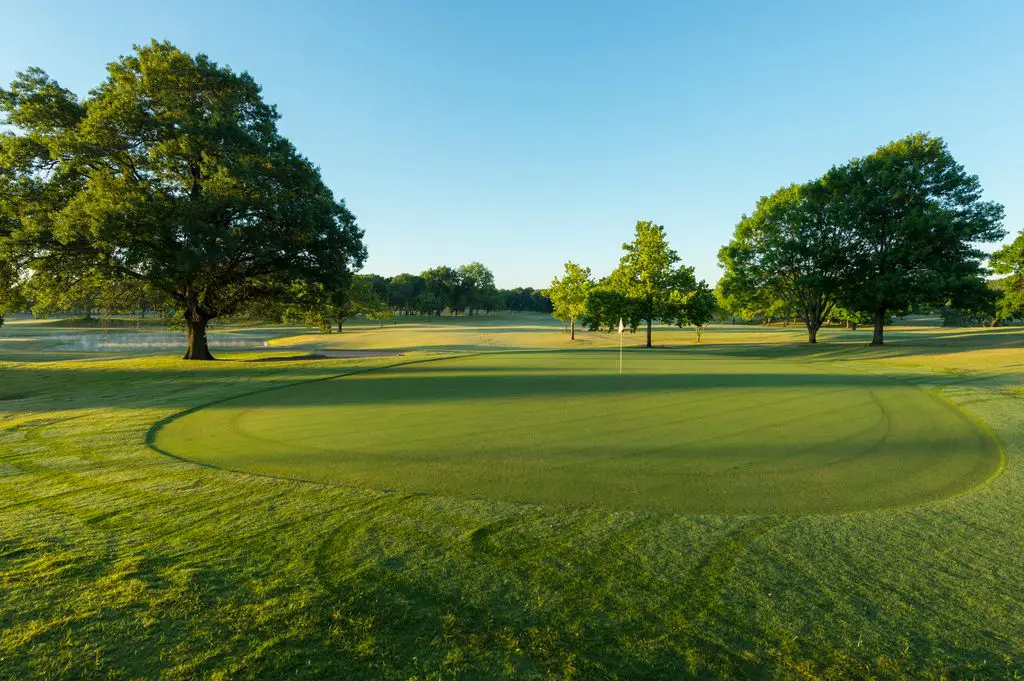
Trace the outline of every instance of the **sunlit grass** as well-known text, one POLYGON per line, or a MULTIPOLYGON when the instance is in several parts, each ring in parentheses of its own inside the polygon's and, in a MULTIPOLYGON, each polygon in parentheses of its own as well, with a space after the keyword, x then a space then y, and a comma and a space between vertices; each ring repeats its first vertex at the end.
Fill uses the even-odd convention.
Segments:
POLYGON ((626 374, 617 374, 618 354, 607 352, 506 353, 407 363, 390 369, 253 394, 188 413, 163 425, 154 434, 154 445, 170 454, 224 468, 362 487, 552 504, 705 513, 791 513, 853 510, 914 503, 961 492, 988 478, 999 465, 998 446, 955 408, 925 391, 885 378, 821 362, 792 363, 689 353, 628 353, 626 374))

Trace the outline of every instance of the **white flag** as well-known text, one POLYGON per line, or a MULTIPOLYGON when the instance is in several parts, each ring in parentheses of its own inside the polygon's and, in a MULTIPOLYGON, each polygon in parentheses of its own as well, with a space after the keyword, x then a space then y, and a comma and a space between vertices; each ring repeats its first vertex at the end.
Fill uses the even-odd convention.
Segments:
POLYGON ((618 326, 618 332, 619 334, 623 333, 624 329, 624 325, 621 317, 618 326))

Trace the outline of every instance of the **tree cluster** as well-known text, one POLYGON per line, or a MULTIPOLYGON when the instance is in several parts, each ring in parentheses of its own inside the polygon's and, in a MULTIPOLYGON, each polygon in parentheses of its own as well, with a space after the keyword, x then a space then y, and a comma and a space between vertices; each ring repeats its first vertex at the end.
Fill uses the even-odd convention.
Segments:
POLYGON ((432 316, 489 313, 502 310, 551 312, 551 302, 541 293, 528 288, 505 290, 496 288, 492 271, 478 261, 457 267, 441 266, 428 269, 417 275, 404 273, 389 277, 372 274, 355 274, 350 284, 341 294, 332 295, 321 287, 298 284, 294 286, 289 302, 278 316, 288 321, 301 321, 309 325, 329 332, 335 325, 341 333, 347 320, 359 316, 383 321, 396 315, 427 315, 432 316))
POLYGON ((704 282, 695 280, 692 267, 679 265, 680 257, 668 244, 664 227, 649 221, 637 221, 635 228, 634 239, 622 246, 624 252, 616 269, 608 276, 596 282, 591 278, 591 270, 571 262, 566 262, 564 276, 554 279, 547 292, 552 302, 554 316, 568 323, 571 339, 575 339, 575 324, 578 319, 592 330, 614 330, 620 323, 634 331, 642 325, 646 325, 646 347, 652 347, 652 332, 654 321, 679 326, 691 325, 697 329, 698 343, 703 328, 717 314, 717 302, 711 288, 704 282))
POLYGON ((753 214, 741 218, 732 240, 718 254, 724 273, 717 289, 720 302, 730 313, 744 318, 794 316, 807 325, 808 341, 814 344, 819 328, 829 320, 844 319, 855 324, 869 321, 874 324, 873 344, 883 344, 883 328, 890 316, 926 304, 971 307, 991 299, 984 266, 985 255, 976 245, 1002 239, 1003 206, 982 200, 980 181, 954 160, 942 139, 917 133, 881 147, 872 154, 835 167, 813 182, 785 187, 759 201, 753 214))

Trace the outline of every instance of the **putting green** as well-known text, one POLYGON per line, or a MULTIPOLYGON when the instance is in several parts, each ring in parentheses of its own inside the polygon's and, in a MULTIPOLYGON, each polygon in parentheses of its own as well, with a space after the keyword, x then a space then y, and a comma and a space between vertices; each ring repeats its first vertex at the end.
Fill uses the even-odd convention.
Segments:
POLYGON ((798 513, 848 511, 924 502, 966 490, 989 477, 1000 465, 999 447, 956 408, 925 391, 881 376, 824 364, 736 359, 686 353, 626 353, 626 374, 619 376, 614 351, 509 353, 412 363, 387 369, 257 393, 196 410, 165 424, 155 433, 154 446, 176 456, 233 470, 372 488, 534 502, 703 513, 798 513))

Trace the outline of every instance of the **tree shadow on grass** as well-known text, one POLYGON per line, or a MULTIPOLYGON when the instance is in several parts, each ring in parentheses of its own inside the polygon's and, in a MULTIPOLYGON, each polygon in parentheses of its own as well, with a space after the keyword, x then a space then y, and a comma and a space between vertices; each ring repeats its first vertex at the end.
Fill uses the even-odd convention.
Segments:
POLYGON ((595 370, 591 373, 548 371, 534 369, 484 368, 474 367, 461 374, 456 368, 397 367, 374 373, 357 380, 333 380, 282 387, 272 392, 260 392, 221 402, 212 408, 234 408, 243 403, 248 406, 259 404, 306 407, 336 405, 365 405, 406 403, 427 404, 450 401, 519 398, 550 398, 612 394, 625 398, 632 394, 679 393, 703 390, 734 390, 892 388, 901 385, 893 379, 874 374, 794 372, 760 373, 738 372, 734 373, 714 372, 685 373, 685 368, 678 374, 634 374, 595 370))
MULTIPOLYGON (((669 350, 626 350, 626 374, 617 375, 617 352, 604 348, 498 352, 493 367, 479 361, 466 368, 458 357, 434 356, 369 368, 347 360, 256 363, 239 359, 213 363, 170 362, 159 366, 85 362, 47 366, 26 362, 8 363, 0 368, 0 391, 29 398, 5 401, 3 411, 11 412, 100 407, 140 407, 151 405, 187 408, 243 394, 285 388, 301 382, 305 387, 286 393, 292 405, 320 405, 343 402, 427 401, 508 396, 565 396, 611 392, 663 392, 713 388, 754 389, 850 387, 872 388, 895 385, 891 378, 862 372, 837 372, 825 363, 846 359, 876 359, 937 352, 968 351, 989 345, 957 342, 947 346, 860 348, 813 346, 712 345, 669 350), (688 362, 709 363, 732 359, 763 362, 764 371, 690 372, 688 362), (358 391, 349 390, 348 381, 329 381, 329 386, 309 383, 368 370, 374 371, 374 381, 359 381, 358 391), (807 364, 809 371, 771 371, 772 361, 807 364), (636 373, 653 360, 674 373, 636 373), (508 366, 503 357, 521 358, 521 366, 508 366), (587 366, 572 366, 579 359, 587 360, 587 366), (607 368, 594 366, 607 359, 607 368)), ((936 375, 930 371, 901 371, 900 380, 929 380, 936 375)), ((1015 384, 1013 373, 1007 373, 993 380, 1015 384)), ((89 358, 112 359, 98 354, 89 358)), ((468 348, 479 355, 480 348, 468 348)), ((81 359, 78 353, 67 358, 81 359)))

